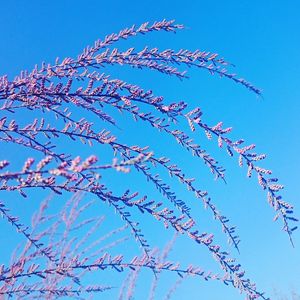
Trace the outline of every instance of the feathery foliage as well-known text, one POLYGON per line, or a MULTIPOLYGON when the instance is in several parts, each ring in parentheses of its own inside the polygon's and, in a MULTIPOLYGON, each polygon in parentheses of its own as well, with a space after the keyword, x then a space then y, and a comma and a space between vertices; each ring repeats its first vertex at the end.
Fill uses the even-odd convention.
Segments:
MULTIPOLYGON (((19 168, 2 156, 0 163, 0 190, 4 192, 17 192, 26 199, 32 189, 45 189, 60 195, 66 192, 77 193, 88 193, 113 208, 130 230, 143 252, 142 256, 127 261, 122 254, 115 256, 97 251, 90 257, 85 256, 87 252, 67 239, 79 211, 80 197, 68 203, 60 216, 53 217, 51 226, 38 233, 34 232, 36 226, 47 221, 47 217, 41 217, 48 203, 43 204, 31 231, 8 212, 9 202, 1 200, 0 209, 5 220, 12 224, 27 241, 24 251, 8 266, 2 266, 0 276, 2 295, 24 297, 46 294, 50 297, 79 296, 85 293, 103 292, 114 287, 101 285, 89 286, 81 285, 80 280, 83 273, 111 268, 117 271, 149 269, 157 276, 161 271, 174 272, 181 276, 198 275, 206 280, 213 279, 240 290, 249 299, 268 299, 246 275, 240 264, 218 245, 212 233, 201 232, 193 216, 194 210, 173 191, 174 187, 163 180, 165 173, 176 179, 197 198, 201 199, 204 206, 218 223, 231 244, 238 250, 240 240, 228 218, 221 213, 207 192, 199 187, 194 178, 189 178, 178 164, 163 156, 157 156, 151 149, 151 145, 130 145, 118 137, 118 121, 115 111, 131 117, 143 124, 153 127, 153 134, 163 134, 174 140, 208 168, 215 178, 226 181, 225 170, 191 135, 195 130, 204 133, 208 139, 216 139, 218 147, 225 149, 228 155, 237 157, 239 166, 247 168, 247 177, 256 176, 259 185, 266 193, 268 202, 275 213, 274 221, 279 219, 292 244, 292 233, 296 228, 292 205, 283 200, 280 194, 283 187, 269 170, 260 165, 267 155, 254 152, 255 144, 246 145, 243 139, 235 140, 231 136, 232 127, 224 127, 222 121, 214 125, 206 124, 201 109, 183 101, 171 103, 162 97, 137 85, 113 78, 103 68, 117 65, 143 69, 150 69, 182 80, 188 77, 181 67, 202 69, 230 80, 259 95, 261 91, 250 83, 229 71, 232 66, 217 54, 199 50, 193 51, 182 49, 176 51, 172 49, 161 50, 147 47, 140 50, 130 48, 123 51, 114 47, 118 41, 157 31, 175 32, 184 28, 173 21, 162 20, 153 24, 146 23, 128 28, 97 41, 75 58, 57 59, 55 63, 38 65, 30 72, 24 71, 11 82, 6 76, 0 77, 0 132, 1 148, 6 144, 13 144, 16 148, 29 150, 32 154, 19 168), (184 268, 173 262, 159 261, 142 230, 141 218, 137 219, 136 211, 152 216, 157 221, 190 239, 200 246, 205 247, 220 267, 223 275, 213 274, 194 266, 184 268), (126 190, 119 194, 102 181, 102 174, 111 169, 116 172, 139 172, 161 195, 160 199, 149 199, 148 195, 142 193, 143 187, 138 185, 135 191, 126 190), (75 148, 61 153, 59 145, 70 141, 83 143, 95 150, 95 154, 83 159, 75 148), (108 162, 100 163, 101 152, 103 148, 111 149, 113 156, 108 162), (61 240, 55 238, 56 229, 63 222, 66 228, 61 240), (29 281, 34 277, 40 278, 39 282, 29 281), (184 123, 189 126, 190 131, 186 131, 184 123), (69 207, 72 212, 66 217, 69 207)), ((103 219, 95 214, 95 219, 85 222, 82 226, 94 224, 89 235, 97 229, 103 219)))

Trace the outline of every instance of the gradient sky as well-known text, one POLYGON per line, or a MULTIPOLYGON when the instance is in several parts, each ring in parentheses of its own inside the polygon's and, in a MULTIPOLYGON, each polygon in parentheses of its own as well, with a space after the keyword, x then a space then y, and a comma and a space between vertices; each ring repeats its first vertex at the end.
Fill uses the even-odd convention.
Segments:
MULTIPOLYGON (((76 56, 86 46, 110 33, 135 24, 164 19, 175 19, 186 26, 186 30, 173 34, 151 34, 120 43, 123 48, 133 46, 141 50, 145 45, 176 49, 185 48, 216 52, 236 66, 234 71, 250 81, 263 90, 263 97, 258 97, 244 88, 228 80, 210 76, 207 72, 199 70, 189 70, 190 79, 182 82, 153 72, 114 68, 112 74, 130 82, 137 83, 172 101, 184 99, 194 106, 200 106, 203 110, 206 122, 212 125, 220 121, 234 128, 232 137, 243 138, 249 143, 256 143, 260 152, 269 154, 264 166, 272 169, 274 173, 286 187, 283 193, 284 198, 295 205, 299 216, 300 120, 300 38, 300 4, 296 1, 180 1, 176 0, 170 1, 87 1, 0 1, 1 6, 0 74, 8 74, 11 79, 21 70, 33 68, 34 64, 44 61, 53 63, 56 57, 76 56)), ((201 135, 198 140, 227 168, 228 185, 214 181, 202 164, 188 155, 176 144, 167 147, 154 131, 123 120, 119 137, 129 143, 150 144, 157 154, 162 155, 166 152, 184 166, 186 173, 197 178, 200 186, 208 190, 223 213, 236 225, 242 241, 240 254, 231 249, 232 255, 240 261, 250 277, 271 297, 275 289, 288 296, 292 288, 300 294, 300 237, 299 230, 294 234, 296 248, 292 248, 286 236, 280 229, 280 224, 272 222, 273 212, 267 204, 266 197, 254 180, 247 180, 245 169, 239 169, 236 158, 230 159, 216 147, 216 142, 209 142, 201 135)), ((205 299, 209 300, 226 299, 244 299, 235 290, 215 284, 207 284, 197 278, 185 281, 174 295, 174 299, 205 299)), ((192 246, 190 242, 180 239, 171 256, 175 260, 180 260, 209 268, 215 268, 206 252, 192 246)), ((155 221, 146 217, 143 225, 153 245, 162 245, 162 238, 157 235, 161 227, 154 225, 155 221)), ((193 206, 194 213, 207 231, 218 228, 201 206, 193 206), (207 218, 209 225, 202 224, 207 218)), ((26 203, 27 210, 21 212, 18 198, 10 206, 13 212, 29 216, 33 205, 26 203)), ((149 282, 145 279, 140 282, 136 299, 144 299, 143 291, 149 282)), ((138 175, 133 183, 137 189, 150 189, 138 175)), ((114 176, 109 178, 111 187, 119 185, 120 177, 114 176)), ((191 195, 178 187, 178 194, 190 201, 191 195)), ((156 298, 161 300, 168 289, 161 286, 156 298)), ((1 159, 9 155, 1 145, 0 150, 1 159)), ((174 282, 176 277, 162 279, 164 283, 174 282)), ((100 299, 113 299, 111 294, 103 294, 100 299)), ((7 231, 1 230, 1 239, 8 238, 7 231)), ((223 238, 217 234, 216 238, 223 238)))

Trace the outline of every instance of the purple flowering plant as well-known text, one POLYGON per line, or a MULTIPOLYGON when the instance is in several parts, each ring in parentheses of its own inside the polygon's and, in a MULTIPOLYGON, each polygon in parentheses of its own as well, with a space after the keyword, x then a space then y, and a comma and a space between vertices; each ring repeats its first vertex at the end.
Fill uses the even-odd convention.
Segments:
POLYGON ((148 69, 183 80, 188 76, 181 68, 203 69, 239 84, 257 95, 261 95, 260 89, 230 71, 232 65, 215 53, 197 50, 145 48, 138 50, 133 47, 123 50, 114 47, 119 41, 160 31, 173 33, 184 28, 173 21, 163 20, 152 24, 146 23, 128 28, 97 41, 75 58, 57 59, 54 64, 43 63, 30 71, 23 71, 11 81, 5 76, 0 77, 0 130, 1 148, 11 144, 21 149, 28 149, 33 156, 26 158, 23 165, 16 169, 5 157, 5 151, 1 151, 0 170, 0 191, 5 192, 16 192, 25 198, 30 196, 30 190, 47 190, 59 195, 69 192, 74 195, 57 215, 47 214, 48 200, 44 201, 29 228, 9 212, 9 202, 1 199, 0 210, 4 219, 17 229, 26 242, 21 252, 14 255, 10 265, 3 264, 0 269, 0 294, 4 297, 22 298, 47 297, 51 299, 62 297, 79 297, 86 293, 93 294, 108 291, 113 286, 81 284, 81 279, 86 273, 111 269, 121 272, 131 271, 126 283, 131 282, 128 294, 133 293, 139 270, 147 269, 152 271, 156 279, 160 272, 175 272, 181 277, 196 276, 221 282, 238 290, 248 299, 269 299, 246 275, 240 264, 216 242, 213 233, 202 232, 193 216, 194 210, 173 191, 175 184, 166 183, 162 174, 168 174, 194 195, 214 218, 232 246, 238 251, 240 240, 235 228, 216 206, 207 191, 200 189, 193 178, 189 178, 178 164, 166 156, 157 156, 150 145, 130 145, 118 137, 118 112, 154 129, 153 134, 163 134, 174 140, 208 168, 216 179, 226 181, 225 170, 192 136, 197 132, 202 132, 210 140, 216 140, 216 146, 223 149, 231 157, 237 157, 239 166, 246 168, 248 177, 257 177, 258 185, 265 191, 268 203, 274 211, 274 220, 280 220, 289 240, 293 244, 292 233, 296 230, 293 206, 283 199, 280 192, 283 188, 271 171, 260 165, 267 155, 255 152, 255 145, 231 138, 232 127, 226 127, 222 122, 212 125, 206 123, 201 109, 183 101, 171 102, 142 87, 111 76, 104 68, 108 66, 128 66, 141 69, 148 69), (220 267, 220 274, 214 274, 196 266, 183 267, 175 262, 165 260, 167 255, 159 256, 148 243, 147 237, 143 232, 141 214, 151 216, 165 228, 169 228, 207 250, 220 267), (125 227, 114 229, 84 246, 88 238, 96 233, 104 218, 94 213, 94 218, 84 220, 80 223, 75 222, 82 211, 88 209, 91 203, 81 204, 83 194, 90 194, 96 199, 110 206, 123 221, 125 227), (120 193, 109 187, 102 179, 102 175, 108 171, 119 173, 139 172, 147 180, 147 184, 160 192, 160 198, 152 198, 141 192, 143 186, 136 186, 137 192, 127 189, 120 193), (99 242, 116 233, 121 234, 127 227, 143 252, 127 261, 122 255, 110 256, 110 249, 117 245, 122 245, 127 237, 121 237, 105 249, 98 247, 99 242), (76 149, 61 152, 58 147, 64 141, 72 141, 75 145, 79 143, 98 150, 92 155, 82 158, 76 149), (102 163, 98 154, 103 147, 112 150, 111 160, 102 163), (75 242, 71 232, 87 227, 83 237, 75 242), (57 234, 59 226, 64 226, 63 234, 58 239, 57 234))

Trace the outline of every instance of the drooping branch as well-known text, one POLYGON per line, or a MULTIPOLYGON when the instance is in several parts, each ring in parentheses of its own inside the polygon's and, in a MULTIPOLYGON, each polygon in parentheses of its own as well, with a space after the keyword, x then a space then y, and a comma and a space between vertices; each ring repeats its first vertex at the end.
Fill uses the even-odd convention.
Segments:
MULTIPOLYGON (((76 217, 77 201, 72 207, 69 220, 65 214, 62 221, 57 221, 54 227, 37 235, 37 241, 32 237, 16 218, 9 215, 6 207, 1 206, 5 218, 17 228, 25 236, 29 243, 41 246, 29 258, 38 257, 48 249, 38 242, 42 237, 49 236, 54 240, 54 232, 61 222, 67 222, 62 241, 50 243, 58 248, 59 263, 50 261, 44 270, 33 264, 27 271, 23 268, 29 257, 22 259, 8 268, 2 268, 0 280, 12 282, 9 290, 6 283, 3 288, 8 296, 15 289, 15 294, 30 293, 42 293, 48 289, 46 284, 50 284, 48 291, 52 290, 59 297, 65 288, 68 295, 85 288, 74 289, 65 287, 54 289, 60 279, 66 275, 79 283, 72 274, 75 269, 86 270, 114 268, 120 272, 125 268, 149 268, 155 273, 161 270, 174 271, 181 275, 204 275, 190 269, 182 270, 172 265, 159 264, 152 255, 151 249, 140 228, 140 224, 132 218, 131 209, 136 209, 151 216, 177 232, 189 236, 193 241, 206 247, 225 273, 224 278, 215 277, 225 283, 230 283, 248 296, 248 299, 265 298, 250 280, 245 278, 241 266, 233 261, 213 240, 213 235, 198 232, 189 206, 173 192, 172 186, 163 181, 160 173, 154 173, 159 168, 176 178, 190 191, 202 200, 222 226, 224 232, 237 249, 239 240, 235 233, 234 227, 228 224, 228 219, 220 213, 206 191, 199 190, 192 178, 187 177, 181 167, 166 157, 155 156, 148 147, 130 146, 119 141, 117 135, 110 132, 106 127, 116 129, 120 124, 112 111, 116 110, 153 127, 156 131, 170 137, 204 163, 216 177, 225 180, 225 169, 181 127, 180 121, 187 121, 192 131, 199 128, 205 132, 208 138, 217 137, 219 147, 226 146, 228 154, 232 156, 235 151, 239 156, 239 163, 248 165, 248 177, 256 171, 260 186, 267 191, 269 204, 276 210, 275 219, 281 217, 291 241, 291 234, 298 227, 291 227, 289 223, 297 220, 293 215, 293 208, 278 195, 283 186, 277 183, 277 179, 271 177, 271 171, 257 166, 257 162, 266 157, 252 152, 254 145, 242 147, 243 140, 233 141, 226 136, 231 129, 222 129, 222 122, 214 126, 210 126, 202 122, 202 112, 198 106, 193 111, 185 101, 169 103, 163 98, 141 88, 118 79, 110 79, 109 75, 103 73, 103 68, 117 65, 150 70, 182 79, 188 78, 183 68, 192 67, 205 70, 229 79, 260 95, 261 91, 246 80, 239 78, 230 71, 231 65, 214 53, 197 50, 193 51, 182 49, 178 51, 171 49, 162 50, 146 47, 138 50, 131 47, 125 50, 110 47, 119 40, 156 31, 174 32, 184 27, 165 20, 151 24, 145 23, 138 27, 133 26, 96 42, 94 46, 88 47, 76 58, 57 59, 54 64, 42 63, 41 67, 36 66, 32 72, 23 72, 11 82, 5 75, 0 80, 0 113, 6 114, 0 117, 0 141, 15 144, 38 152, 44 156, 34 169, 34 159, 27 159, 21 171, 14 172, 8 171, 0 174, 0 191, 18 191, 23 197, 29 189, 49 189, 58 194, 65 192, 87 192, 113 207, 130 229, 143 250, 145 255, 140 265, 138 259, 125 265, 121 256, 107 261, 103 257, 93 264, 76 258, 76 252, 88 237, 82 238, 72 250, 75 239, 67 240, 76 217), (130 194, 129 189, 120 196, 99 181, 104 170, 113 168, 118 171, 127 172, 129 167, 138 171, 161 193, 168 205, 156 200, 147 201, 147 195, 140 197, 138 192, 130 194), (96 165, 97 157, 91 156, 82 162, 79 157, 74 158, 74 153, 59 153, 56 147, 56 138, 78 140, 91 145, 107 145, 114 151, 114 155, 122 158, 121 163, 115 159, 110 164, 96 165), (44 279, 45 288, 16 285, 17 278, 27 277, 31 275, 37 275, 44 279), (24 110, 40 114, 35 120, 24 125, 19 124, 18 117, 24 110), (182 214, 178 216, 169 206, 170 202, 182 214), (75 112, 83 116, 78 122, 71 115, 75 112), (94 129, 93 120, 97 121, 100 131, 94 129), (9 113, 16 113, 16 119, 10 119, 9 113), (58 118, 58 122, 52 120, 53 114, 58 118), (57 278, 46 278, 55 274, 57 278)), ((96 220, 92 218, 79 223, 78 228, 96 220)), ((88 246, 79 252, 82 256, 94 247, 88 246)), ((1 160, 0 169, 8 167, 8 160, 1 160)), ((94 252, 93 257, 99 254, 100 250, 94 252)), ((31 246, 27 246, 25 253, 31 246)), ((206 279, 214 277, 210 275, 206 279)))

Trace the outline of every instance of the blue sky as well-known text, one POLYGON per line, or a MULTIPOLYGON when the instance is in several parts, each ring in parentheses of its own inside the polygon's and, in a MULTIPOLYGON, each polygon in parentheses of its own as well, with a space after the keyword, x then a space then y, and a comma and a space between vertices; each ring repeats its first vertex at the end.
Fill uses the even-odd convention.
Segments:
MULTIPOLYGON (((111 71, 114 76, 121 74, 123 79, 139 84, 172 101, 184 99, 193 106, 201 106, 207 123, 214 124, 221 121, 234 128, 232 137, 243 138, 248 142, 257 144, 258 151, 269 154, 264 166, 272 169, 274 173, 286 187, 283 194, 286 200, 293 203, 299 212, 299 194, 300 99, 299 80, 300 76, 300 20, 298 14, 300 7, 297 1, 164 1, 48 1, 1 1, 1 8, 0 74, 7 74, 12 78, 22 69, 32 69, 35 63, 54 62, 56 57, 76 56, 86 46, 110 33, 135 24, 164 19, 175 19, 186 26, 186 30, 180 31, 176 35, 155 33, 120 43, 121 48, 132 46, 141 49, 146 45, 177 49, 184 48, 205 50, 215 52, 236 65, 235 71, 263 90, 263 97, 259 97, 229 80, 213 77, 201 70, 189 70, 190 79, 182 82, 151 72, 116 68, 111 71)), ((197 178, 199 185, 208 190, 221 210, 237 227, 242 241, 240 255, 231 250, 233 255, 241 261, 249 276, 258 284, 259 288, 272 296, 275 288, 287 296, 292 288, 300 293, 300 279, 299 230, 294 234, 296 249, 291 247, 286 236, 281 232, 279 223, 272 223, 273 213, 267 203, 265 194, 260 190, 255 181, 246 179, 246 170, 239 169, 236 159, 228 159, 225 154, 217 149, 216 142, 209 142, 199 133, 199 140, 227 169, 228 184, 215 182, 200 162, 193 160, 176 145, 166 148, 165 141, 149 128, 142 128, 136 124, 122 119, 123 130, 117 133, 121 139, 151 145, 155 152, 162 156, 165 152, 183 165, 187 173, 197 178)), ((210 299, 243 299, 236 291, 192 279, 186 281, 176 293, 174 299, 210 299)), ((211 267, 208 254, 180 240, 171 256, 187 263, 191 257, 194 264, 211 267)), ((215 230, 216 226, 203 210, 195 205, 193 209, 199 220, 207 220, 206 230, 215 230)), ((159 244, 161 239, 151 233, 152 229, 159 231, 150 219, 145 219, 144 227, 154 245, 159 244)), ((150 189, 140 177, 136 176, 135 181, 137 188, 150 189)), ((114 176, 109 178, 111 186, 118 186, 121 178, 114 176)), ((178 188, 181 197, 190 198, 189 194, 178 188)), ((0 151, 1 157, 9 155, 1 146, 0 151)), ((18 212, 19 204, 14 203, 10 206, 18 212)), ((30 209, 24 212, 24 218, 29 216, 30 209)), ((7 234, 1 231, 2 239, 7 234)), ((139 285, 145 287, 145 281, 139 285)))

